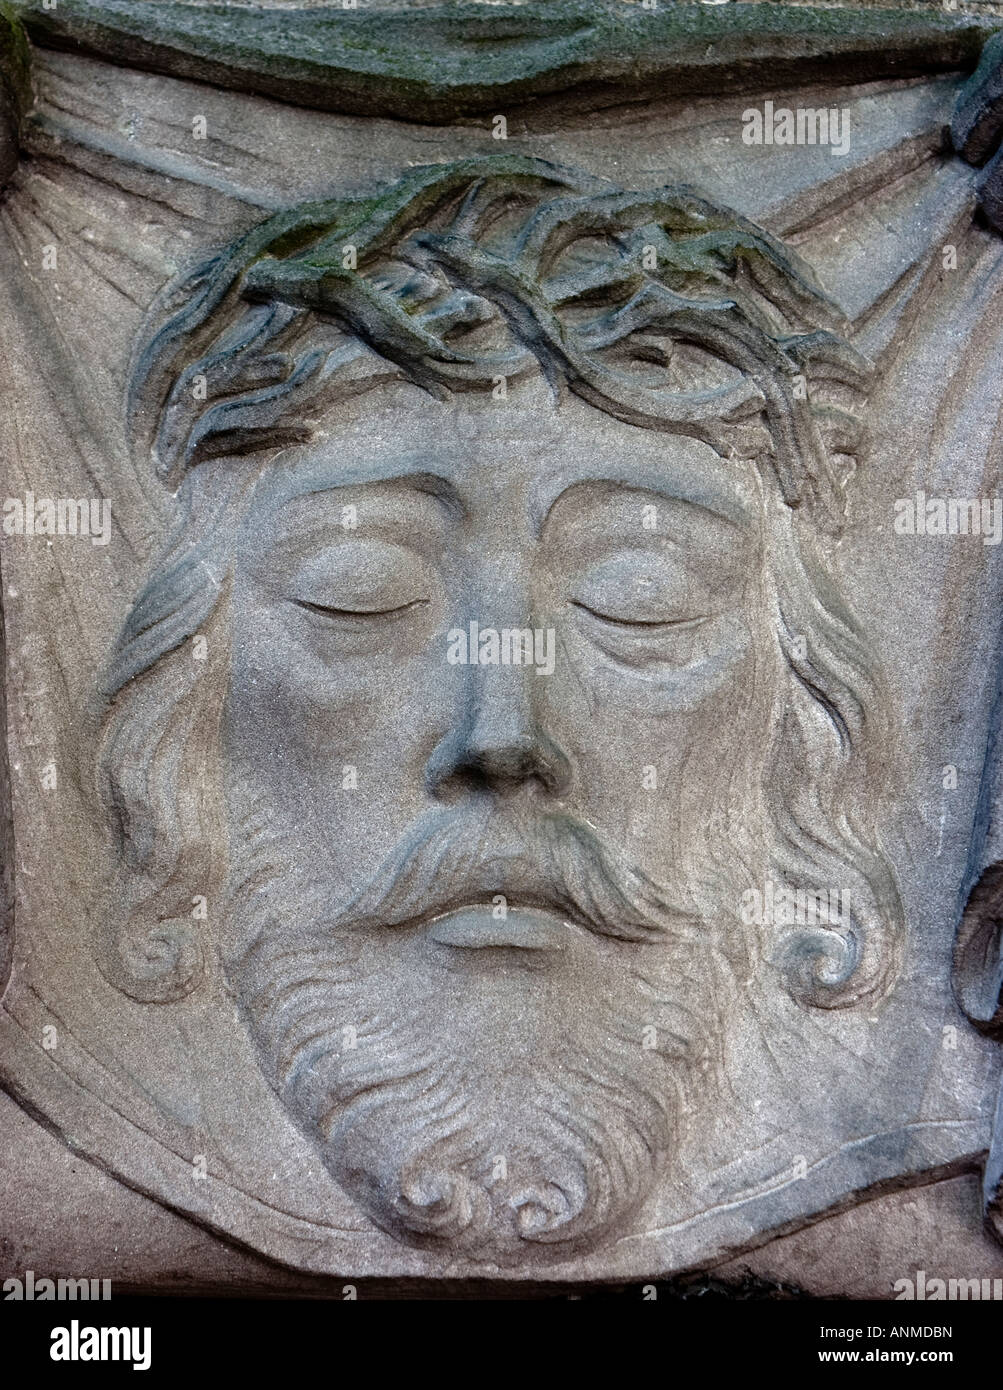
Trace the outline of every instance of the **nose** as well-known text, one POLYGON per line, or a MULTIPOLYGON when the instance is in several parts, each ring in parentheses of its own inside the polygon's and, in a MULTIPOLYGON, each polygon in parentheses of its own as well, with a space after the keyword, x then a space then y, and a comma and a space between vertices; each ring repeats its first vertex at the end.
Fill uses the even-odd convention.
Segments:
POLYGON ((570 762, 559 746, 541 727, 536 708, 540 693, 533 685, 546 679, 529 666, 464 667, 465 685, 464 698, 457 723, 434 749, 426 769, 426 786, 435 797, 447 801, 471 790, 489 790, 504 797, 533 782, 553 796, 563 794, 570 780, 570 762))

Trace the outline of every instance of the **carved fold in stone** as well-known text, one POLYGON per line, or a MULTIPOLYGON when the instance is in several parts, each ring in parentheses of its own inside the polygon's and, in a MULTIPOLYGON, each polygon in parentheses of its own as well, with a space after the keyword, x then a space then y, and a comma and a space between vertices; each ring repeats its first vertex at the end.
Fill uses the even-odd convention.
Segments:
MULTIPOLYGON (((116 0, 63 0, 33 13, 39 106, 21 125, 23 159, 3 206, 0 344, 11 355, 18 431, 9 492, 111 498, 114 547, 16 537, 3 553, 10 682, 31 699, 10 710, 20 884, 17 952, 0 1015, 2 1081, 86 1156, 196 1220, 301 1269, 489 1277, 630 1277, 722 1259, 879 1191, 979 1168, 989 1145, 999 1014, 998 884, 987 871, 957 936, 954 1010, 947 979, 957 886, 999 858, 976 768, 992 724, 981 682, 994 667, 997 552, 976 539, 898 534, 898 494, 977 492, 995 489, 1001 243, 971 211, 975 174, 942 143, 960 76, 993 23, 954 15, 842 15, 800 6, 499 5, 387 15, 160 4, 144 18, 116 0), (847 112, 847 151, 746 147, 740 90, 785 78, 856 81, 784 96, 847 112), (509 126, 509 145, 553 158, 467 156, 500 147, 473 122, 432 133, 418 122, 549 92, 509 126), (439 46, 402 77, 399 56, 422 31, 439 46), (41 756, 59 773, 58 794, 34 789, 41 756), (59 275, 37 272, 41 243, 59 275), (56 1018, 59 1049, 38 1047, 56 1018)), ((984 1176, 988 1215, 998 1211, 999 1140, 984 1176)))

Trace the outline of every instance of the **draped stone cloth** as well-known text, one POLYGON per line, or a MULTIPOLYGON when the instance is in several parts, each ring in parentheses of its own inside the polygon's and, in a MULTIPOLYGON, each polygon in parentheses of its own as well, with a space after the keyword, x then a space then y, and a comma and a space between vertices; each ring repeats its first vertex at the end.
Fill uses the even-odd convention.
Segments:
MULTIPOLYGON (((616 64, 573 6, 532 6, 502 70, 482 72, 468 50, 482 16, 471 15, 455 39, 436 17, 439 67, 395 83, 324 49, 326 68, 296 65, 330 8, 267 11, 283 35, 279 56, 265 38, 199 28, 193 8, 166 3, 146 36, 136 31, 137 6, 76 2, 26 11, 31 91, 8 124, 21 158, 9 161, 0 213, 0 325, 4 498, 112 499, 110 543, 4 534, 2 555, 9 806, 5 877, 10 894, 0 1014, 1 1084, 66 1147, 137 1192, 300 1274, 479 1278, 499 1273, 490 1262, 407 1243, 377 1225, 326 1169, 264 1075, 222 980, 167 1002, 149 1003, 118 990, 95 961, 94 937, 116 891, 92 764, 102 716, 100 678, 127 614, 180 514, 180 500, 137 455, 124 402, 147 312, 165 286, 284 208, 388 187, 420 165, 525 154, 623 190, 685 185, 741 215, 805 260, 848 324, 849 341, 875 368, 836 567, 891 689, 896 793, 881 806, 880 838, 900 890, 907 946, 896 985, 878 1009, 816 1013, 799 1042, 788 1026, 772 1072, 737 1063, 729 1078, 737 1142, 733 1151, 711 1145, 686 1183, 658 1180, 633 1221, 546 1269, 546 1279, 629 1279, 713 1266, 882 1193, 981 1172, 992 1150, 1001 1058, 993 1034, 998 985, 993 880, 967 920, 983 967, 954 956, 969 893, 999 857, 995 742, 999 718, 1001 548, 975 538, 919 536, 896 530, 896 501, 1000 498, 1003 237, 979 207, 981 170, 953 148, 948 131, 983 44, 999 21, 906 13, 819 27, 806 10, 803 33, 734 31, 735 20, 697 5, 692 39, 635 40, 646 62, 616 64), (768 100, 777 108, 838 109, 849 123, 850 147, 746 143, 744 114, 768 100), (491 130, 495 113, 507 113, 504 147, 491 130)), ((384 19, 402 50, 418 41, 399 13, 378 8, 364 22, 384 19)), ((985 1202, 994 1214, 1000 1157, 989 1158, 985 1202)), ((976 1237, 982 1215, 974 1201, 960 1225, 976 1237)))

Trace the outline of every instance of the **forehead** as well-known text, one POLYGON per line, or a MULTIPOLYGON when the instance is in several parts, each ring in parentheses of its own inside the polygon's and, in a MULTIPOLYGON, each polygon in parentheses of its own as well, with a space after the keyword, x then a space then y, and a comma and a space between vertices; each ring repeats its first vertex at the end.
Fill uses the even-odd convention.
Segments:
POLYGON ((444 403, 409 383, 374 389, 342 405, 318 426, 311 443, 285 450, 270 463, 257 487, 257 509, 276 513, 277 523, 327 499, 335 505, 357 493, 395 495, 402 506, 427 505, 430 499, 466 513, 499 508, 520 513, 539 529, 556 500, 580 482, 612 483, 611 496, 619 489, 633 489, 683 503, 726 522, 746 525, 759 515, 759 492, 755 469, 748 459, 725 460, 701 440, 624 423, 568 392, 558 401, 540 377, 509 388, 501 400, 479 392, 460 393, 444 403))

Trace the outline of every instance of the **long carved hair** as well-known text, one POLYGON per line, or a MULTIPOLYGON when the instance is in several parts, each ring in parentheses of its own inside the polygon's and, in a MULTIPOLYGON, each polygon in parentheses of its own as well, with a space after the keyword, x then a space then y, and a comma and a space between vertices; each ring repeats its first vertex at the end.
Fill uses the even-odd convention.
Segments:
POLYGON ((542 370, 555 391, 570 389, 597 408, 633 425, 700 438, 725 458, 753 459, 761 476, 767 531, 767 600, 787 679, 762 777, 777 881, 807 890, 841 887, 852 910, 842 924, 787 932, 777 947, 792 994, 813 1007, 844 1007, 888 993, 901 963, 903 920, 893 872, 877 844, 875 792, 892 780, 889 703, 876 663, 835 582, 825 548, 844 523, 847 484, 856 466, 868 365, 846 340, 843 319, 801 259, 760 228, 684 186, 629 193, 531 158, 504 157, 422 167, 376 195, 302 205, 276 215, 170 286, 153 307, 133 364, 128 406, 132 431, 165 483, 178 491, 185 517, 127 618, 103 681, 108 706, 99 760, 99 790, 110 813, 123 867, 122 911, 97 934, 96 950, 104 975, 133 997, 153 1002, 178 999, 197 986, 206 965, 206 940, 192 916, 192 899, 219 893, 226 873, 226 826, 220 798, 219 728, 228 680, 227 608, 234 539, 268 467, 266 451, 310 439, 313 420, 382 381, 410 380, 441 399, 542 370), (189 649, 195 636, 205 638, 202 662, 189 649), (205 466, 209 460, 236 459, 239 467, 205 466))

